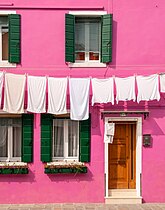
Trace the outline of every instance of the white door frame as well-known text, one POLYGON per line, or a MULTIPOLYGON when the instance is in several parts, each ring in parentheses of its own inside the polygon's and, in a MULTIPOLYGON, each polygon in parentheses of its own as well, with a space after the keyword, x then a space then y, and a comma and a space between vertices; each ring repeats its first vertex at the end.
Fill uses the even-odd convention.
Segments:
MULTIPOLYGON (((136 121, 136 188, 137 196, 140 196, 141 192, 141 180, 142 164, 142 117, 105 117, 105 123, 109 121, 115 122, 116 121, 136 121)), ((108 198, 108 143, 104 143, 105 155, 105 190, 105 198, 108 198)), ((105 136, 105 133, 104 134, 105 136)))

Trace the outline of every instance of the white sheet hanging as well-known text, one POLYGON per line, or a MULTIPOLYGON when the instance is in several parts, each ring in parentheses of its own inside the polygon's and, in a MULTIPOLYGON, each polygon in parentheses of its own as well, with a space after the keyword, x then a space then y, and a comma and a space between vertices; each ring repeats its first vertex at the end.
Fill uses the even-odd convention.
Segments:
POLYGON ((94 103, 105 103, 112 102, 110 103, 114 104, 114 83, 113 78, 101 79, 94 78, 90 81, 92 81, 92 89, 93 93, 92 100, 92 105, 93 107, 94 103))
POLYGON ((74 120, 85 120, 89 118, 89 97, 90 79, 88 78, 71 78, 69 79, 70 97, 70 103, 71 119, 74 120))
POLYGON ((28 84, 27 82, 28 90, 28 102, 27 111, 37 113, 42 113, 46 112, 46 107, 45 109, 46 103, 46 77, 30 76, 28 76, 28 84))
POLYGON ((67 87, 67 78, 53 78, 49 77, 48 80, 48 111, 46 112, 53 114, 62 114, 67 113, 66 105, 67 87))
POLYGON ((113 143, 113 141, 115 130, 115 123, 111 123, 105 122, 105 126, 104 137, 104 143, 113 143))
POLYGON ((161 92, 165 93, 165 74, 161 74, 160 77, 160 92, 161 92))
POLYGON ((131 76, 129 77, 123 78, 115 77, 116 91, 116 101, 118 104, 118 101, 127 101, 131 100, 135 101, 136 100, 135 89, 135 76, 131 76))
POLYGON ((1 109, 2 96, 2 91, 4 79, 4 73, 2 72, 0 72, 0 107, 1 109))
POLYGON ((7 73, 5 75, 4 95, 4 105, 3 110, 10 113, 24 113, 24 100, 25 88, 26 76, 24 75, 19 75, 7 73))
POLYGON ((154 100, 160 100, 159 86, 158 79, 158 75, 156 74, 148 76, 138 76, 136 77, 138 89, 137 101, 138 103, 142 100, 147 100, 145 101, 154 100))

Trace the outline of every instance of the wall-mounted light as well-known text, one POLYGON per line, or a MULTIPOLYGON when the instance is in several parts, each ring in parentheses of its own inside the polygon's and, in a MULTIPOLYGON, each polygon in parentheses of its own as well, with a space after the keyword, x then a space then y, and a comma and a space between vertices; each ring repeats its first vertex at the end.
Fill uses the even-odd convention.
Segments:
POLYGON ((151 147, 151 134, 144 134, 143 137, 143 146, 146 147, 151 147))

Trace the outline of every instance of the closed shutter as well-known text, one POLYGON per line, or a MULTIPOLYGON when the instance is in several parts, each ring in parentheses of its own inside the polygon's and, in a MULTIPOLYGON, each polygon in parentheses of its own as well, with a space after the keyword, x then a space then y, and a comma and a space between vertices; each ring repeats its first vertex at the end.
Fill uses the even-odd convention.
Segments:
POLYGON ((33 160, 33 114, 23 114, 22 117, 22 161, 25 162, 32 162, 33 160))
POLYGON ((90 162, 90 149, 91 143, 90 138, 91 140, 91 134, 90 129, 91 131, 91 126, 90 117, 88 120, 80 121, 80 156, 79 158, 81 162, 90 162))
POLYGON ((41 161, 44 162, 51 162, 52 160, 52 134, 53 120, 53 116, 49 114, 42 114, 41 117, 41 161))
POLYGON ((14 63, 20 63, 20 44, 21 46, 20 41, 20 15, 16 14, 11 14, 8 16, 9 20, 9 62, 14 63))
POLYGON ((102 33, 101 38, 102 36, 101 45, 101 62, 105 63, 113 61, 112 60, 112 14, 107 14, 109 15, 103 15, 102 18, 102 33))
POLYGON ((73 16, 75 15, 65 14, 65 61, 68 62, 73 62, 71 63, 75 62, 75 16, 73 16))

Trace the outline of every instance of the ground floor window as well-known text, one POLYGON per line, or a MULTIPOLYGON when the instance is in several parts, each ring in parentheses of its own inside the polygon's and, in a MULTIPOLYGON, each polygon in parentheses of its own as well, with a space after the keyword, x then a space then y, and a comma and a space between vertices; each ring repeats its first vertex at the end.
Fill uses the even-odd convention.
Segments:
POLYGON ((3 161, 21 161, 21 144, 22 126, 22 121, 21 117, 19 118, 0 118, 0 160, 3 161))
POLYGON ((69 160, 78 160, 79 150, 79 122, 77 121, 73 121, 69 119, 54 119, 53 122, 53 160, 60 160, 60 159, 64 160, 68 159, 69 160))

